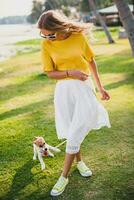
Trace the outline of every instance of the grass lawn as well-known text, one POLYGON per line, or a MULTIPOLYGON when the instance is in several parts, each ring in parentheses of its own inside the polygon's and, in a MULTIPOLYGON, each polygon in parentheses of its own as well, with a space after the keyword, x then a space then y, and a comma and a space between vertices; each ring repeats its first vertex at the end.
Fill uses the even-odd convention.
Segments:
MULTIPOLYGON (((47 200, 51 199, 49 195, 50 190, 57 180, 61 172, 64 158, 65 144, 61 148, 62 152, 58 154, 53 158, 45 158, 46 170, 42 172, 38 161, 33 161, 32 141, 34 137, 40 135, 45 137, 47 142, 53 145, 57 145, 60 141, 57 140, 54 119, 54 114, 53 97, 56 80, 48 79, 48 77, 42 74, 42 69, 40 61, 40 51, 31 52, 17 55, 0 64, 0 147, 0 199, 7 200, 33 200, 42 199, 47 200)), ((91 131, 82 144, 83 159, 89 165, 93 172, 92 178, 84 178, 79 175, 74 162, 69 178, 70 182, 62 195, 55 199, 62 200, 134 200, 134 107, 134 60, 131 56, 130 48, 127 40, 116 40, 116 44, 109 45, 105 39, 95 43, 93 46, 95 52, 101 79, 105 87, 111 96, 111 100, 107 102, 99 99, 99 93, 97 97, 108 110, 112 127, 109 129, 104 127, 96 131, 91 131)), ((30 45, 39 45, 39 41, 30 41, 30 45)), ((28 45, 27 41, 17 45, 28 45)), ((103 33, 97 33, 101 35, 100 38, 103 38, 103 33)))

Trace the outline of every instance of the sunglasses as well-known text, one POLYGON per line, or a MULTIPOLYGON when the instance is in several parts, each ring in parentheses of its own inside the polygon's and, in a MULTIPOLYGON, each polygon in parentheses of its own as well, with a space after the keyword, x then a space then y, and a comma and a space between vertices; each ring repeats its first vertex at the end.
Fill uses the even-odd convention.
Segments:
POLYGON ((56 33, 52 34, 45 35, 41 32, 40 31, 40 36, 43 38, 51 39, 55 39, 56 37, 56 33))

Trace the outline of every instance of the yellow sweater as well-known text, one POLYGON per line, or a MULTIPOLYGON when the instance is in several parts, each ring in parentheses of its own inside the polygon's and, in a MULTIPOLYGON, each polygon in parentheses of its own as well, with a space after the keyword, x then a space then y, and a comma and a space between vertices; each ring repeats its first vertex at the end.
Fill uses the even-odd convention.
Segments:
MULTIPOLYGON (((41 44, 41 52, 43 68, 44 72, 52 71, 56 70, 61 71, 63 71, 71 69, 75 69, 83 72, 87 74, 90 74, 89 62, 91 61, 92 57, 94 57, 94 54, 88 42, 88 40, 84 33, 72 33, 68 38, 61 40, 53 40, 44 39, 41 44)), ((72 77, 68 77, 66 78, 62 78, 65 79, 72 79, 72 77)))

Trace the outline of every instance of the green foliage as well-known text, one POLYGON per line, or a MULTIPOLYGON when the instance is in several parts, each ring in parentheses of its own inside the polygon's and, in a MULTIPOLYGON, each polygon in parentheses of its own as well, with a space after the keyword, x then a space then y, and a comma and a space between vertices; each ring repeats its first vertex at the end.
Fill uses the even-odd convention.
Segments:
POLYGON ((80 3, 80 10, 83 12, 89 12, 90 10, 90 8, 88 0, 82 0, 80 3))
POLYGON ((31 23, 36 23, 43 10, 43 5, 40 1, 34 0, 33 1, 33 7, 31 13, 27 18, 27 21, 31 23))
POLYGON ((113 1, 114 0, 95 0, 95 2, 98 8, 102 8, 110 6, 114 4, 113 1))
MULTIPOLYGON (((69 6, 74 6, 78 11, 85 12, 89 12, 91 10, 89 4, 88 0, 45 0, 41 2, 42 1, 33 0, 33 7, 30 15, 27 17, 27 21, 31 23, 36 23, 41 13, 44 11, 52 9, 62 9, 65 15, 69 16, 70 15, 70 11, 69 6)), ((95 1, 97 8, 102 8, 113 5, 113 0, 95 0, 95 1)), ((128 0, 126 1, 132 4, 132 1, 130 0, 128 0)))
MULTIPOLYGON (((95 3, 97 8, 100 9, 100 8, 104 8, 110 6, 112 6, 114 4, 113 0, 94 0, 95 3)), ((90 8, 88 0, 82 0, 80 3, 80 10, 82 11, 86 11, 87 13, 90 9, 90 8)), ((132 0, 127 0, 128 3, 132 4, 132 0)))
POLYGON ((80 0, 46 0, 44 3, 44 8, 45 10, 56 9, 62 9, 62 10, 66 16, 69 16, 70 15, 70 11, 69 6, 71 6, 78 7, 79 5, 80 0))
POLYGON ((70 16, 70 12, 71 14, 69 7, 62 5, 61 7, 63 12, 66 16, 70 16))
MULTIPOLYGON (((113 1, 111 0, 96 0, 95 3, 97 8, 101 8, 112 5, 113 3, 113 1)), ((83 13, 83 10, 85 12, 87 12, 93 9, 91 7, 90 9, 89 1, 87 0, 82 0, 80 3, 80 9, 83 13)))
POLYGON ((47 10, 56 9, 60 8, 59 3, 57 0, 46 0, 44 3, 44 10, 47 10))

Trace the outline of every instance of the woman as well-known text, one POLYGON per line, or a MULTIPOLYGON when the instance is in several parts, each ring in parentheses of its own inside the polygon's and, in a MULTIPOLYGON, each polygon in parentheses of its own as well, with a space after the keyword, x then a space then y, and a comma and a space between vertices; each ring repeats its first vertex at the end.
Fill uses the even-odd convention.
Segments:
POLYGON ((96 82, 99 91, 102 97, 101 100, 108 100, 111 98, 107 92, 103 87, 100 80, 93 52, 84 33, 87 27, 86 24, 83 24, 69 21, 69 19, 53 10, 50 10, 43 13, 40 17, 38 21, 38 28, 40 29, 40 33, 43 38, 45 38, 42 43, 42 59, 44 68, 44 72, 46 72, 49 78, 57 79, 55 90, 54 97, 55 119, 57 136, 60 140, 64 138, 67 140, 66 147, 66 153, 65 157, 63 170, 57 182, 51 191, 51 196, 57 196, 61 194, 64 190, 68 182, 68 174, 74 159, 76 156, 77 164, 77 168, 82 176, 87 177, 92 175, 91 171, 86 165, 82 159, 80 151, 80 146, 82 142, 90 130, 95 129, 99 129, 103 126, 111 127, 108 114, 106 110, 103 106, 97 99, 93 90, 90 78, 91 73, 92 73, 96 82))

